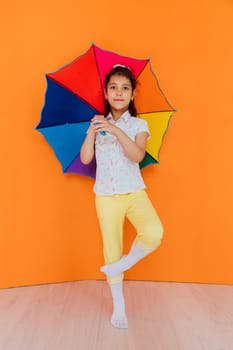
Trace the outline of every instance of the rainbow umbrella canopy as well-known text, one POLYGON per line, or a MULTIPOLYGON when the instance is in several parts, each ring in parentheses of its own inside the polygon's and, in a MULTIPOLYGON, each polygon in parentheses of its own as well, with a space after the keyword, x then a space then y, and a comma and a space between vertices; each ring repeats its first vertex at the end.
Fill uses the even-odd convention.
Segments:
POLYGON ((102 49, 93 44, 86 53, 80 56, 72 62, 52 73, 46 74, 47 86, 44 105, 41 114, 41 118, 39 123, 36 128, 43 135, 54 151, 56 156, 60 162, 64 173, 73 173, 95 177, 96 169, 95 159, 88 165, 82 164, 80 160, 80 149, 85 137, 91 120, 94 115, 104 113, 104 80, 106 76, 115 64, 121 64, 129 67, 132 71, 137 81, 137 85, 135 99, 135 105, 138 113, 137 117, 145 119, 148 123, 151 135, 148 141, 145 157, 139 166, 142 168, 150 164, 158 163, 159 152, 163 138, 174 110, 159 87, 157 80, 151 68, 149 59, 138 59, 124 56, 108 51, 102 49))

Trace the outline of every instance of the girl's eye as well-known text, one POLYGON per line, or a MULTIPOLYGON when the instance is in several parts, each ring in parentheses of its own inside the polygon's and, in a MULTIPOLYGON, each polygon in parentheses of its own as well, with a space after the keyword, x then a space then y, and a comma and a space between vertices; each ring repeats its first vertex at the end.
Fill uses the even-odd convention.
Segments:
POLYGON ((126 86, 122 88, 125 90, 129 90, 129 88, 130 87, 126 86))

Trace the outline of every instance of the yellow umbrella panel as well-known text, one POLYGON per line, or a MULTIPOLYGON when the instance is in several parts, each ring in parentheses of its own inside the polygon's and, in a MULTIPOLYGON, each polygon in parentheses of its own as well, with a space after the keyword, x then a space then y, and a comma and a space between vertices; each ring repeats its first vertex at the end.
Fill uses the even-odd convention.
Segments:
POLYGON ((149 129, 151 134, 149 140, 148 138, 146 153, 147 151, 147 154, 144 159, 141 165, 142 168, 152 163, 158 163, 159 161, 159 152, 163 138, 165 134, 169 124, 170 119, 174 111, 166 111, 164 112, 156 112, 143 114, 139 114, 138 117, 143 119, 147 121, 148 123, 149 129))

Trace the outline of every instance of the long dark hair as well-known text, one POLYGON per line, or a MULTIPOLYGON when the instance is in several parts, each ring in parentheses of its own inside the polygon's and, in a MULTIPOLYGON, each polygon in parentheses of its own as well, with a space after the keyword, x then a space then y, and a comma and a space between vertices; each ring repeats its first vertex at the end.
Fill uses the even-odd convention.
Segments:
MULTIPOLYGON (((132 72, 128 67, 120 65, 115 65, 109 73, 105 76, 105 80, 104 85, 106 91, 107 91, 107 87, 110 80, 112 76, 117 75, 123 76, 127 78, 130 82, 131 83, 132 91, 134 91, 136 87, 136 80, 132 72)), ((134 100, 131 100, 128 109, 129 113, 133 116, 136 116, 137 114, 136 108, 135 107, 134 100)), ((104 115, 105 117, 111 112, 111 108, 107 99, 105 99, 105 103, 104 107, 105 107, 104 115)))

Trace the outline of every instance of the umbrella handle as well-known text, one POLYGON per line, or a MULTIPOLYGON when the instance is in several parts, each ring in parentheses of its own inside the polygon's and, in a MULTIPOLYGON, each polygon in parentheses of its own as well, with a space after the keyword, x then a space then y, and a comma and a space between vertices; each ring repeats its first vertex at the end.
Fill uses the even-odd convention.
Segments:
MULTIPOLYGON (((107 135, 106 134, 106 133, 107 132, 103 131, 98 132, 103 136, 107 135)), ((94 127, 95 126, 99 123, 94 123, 94 127)))

